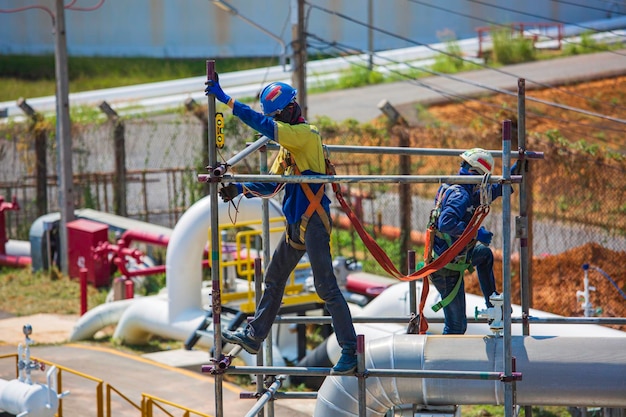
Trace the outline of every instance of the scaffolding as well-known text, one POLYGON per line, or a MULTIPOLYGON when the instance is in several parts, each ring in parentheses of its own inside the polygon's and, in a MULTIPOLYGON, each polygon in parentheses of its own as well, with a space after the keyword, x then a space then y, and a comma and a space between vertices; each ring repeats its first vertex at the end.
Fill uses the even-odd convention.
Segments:
MULTIPOLYGON (((523 376, 515 370, 515 360, 511 355, 512 347, 511 325, 513 321, 523 323, 523 335, 530 335, 530 322, 549 322, 553 320, 532 318, 528 314, 530 306, 530 293, 527 288, 531 255, 529 247, 528 198, 528 186, 524 175, 510 175, 511 158, 515 158, 524 163, 529 159, 543 159, 543 153, 525 150, 524 79, 519 79, 518 84, 518 137, 519 149, 511 152, 511 120, 502 121, 502 149, 488 151, 494 156, 502 158, 503 176, 493 175, 487 179, 489 183, 520 184, 520 214, 516 219, 515 236, 520 239, 521 248, 522 318, 514 320, 511 316, 511 268, 510 264, 511 244, 511 187, 503 187, 502 203, 503 249, 503 329, 495 343, 502 343, 503 359, 502 372, 445 371, 385 369, 366 369, 365 364, 365 341, 363 335, 358 335, 357 355, 358 363, 354 376, 358 380, 359 416, 366 416, 366 378, 374 376, 409 378, 440 378, 500 381, 504 384, 505 416, 511 417, 515 416, 515 383, 523 376)), ((242 182, 313 183, 440 183, 479 184, 484 178, 458 175, 442 176, 418 175, 352 175, 283 176, 267 175, 267 149, 272 146, 268 137, 262 137, 225 163, 217 163, 214 119, 215 109, 215 98, 209 95, 208 106, 209 174, 199 176, 199 180, 209 183, 211 206, 217 207, 218 187, 220 183, 242 182), (228 168, 257 151, 260 155, 260 175, 232 175, 227 173, 228 168)), ((330 368, 314 367, 272 367, 272 333, 265 341, 265 358, 260 352, 257 356, 258 366, 231 366, 231 358, 239 352, 239 346, 224 357, 222 350, 220 314, 222 308, 220 290, 219 268, 212 268, 212 299, 214 335, 214 364, 202 366, 202 371, 215 375, 215 412, 218 417, 223 416, 222 385, 224 373, 235 374, 256 374, 258 391, 254 394, 242 394, 242 397, 258 399, 247 416, 257 415, 267 406, 268 415, 272 417, 274 412, 271 400, 283 398, 316 398, 317 393, 287 392, 277 392, 287 375, 315 376, 330 376, 330 368), (268 387, 261 391, 264 384, 268 387)), ((465 149, 444 149, 389 147, 338 146, 327 145, 327 149, 332 153, 359 153, 425 156, 459 156, 465 149)), ((329 317, 278 317, 276 322, 304 323, 309 322, 328 323, 329 317)), ((210 255, 214 265, 219 264, 221 256, 217 250, 220 238, 218 232, 213 232, 210 237, 212 251, 210 255)), ((262 212, 263 226, 263 242, 269 242, 267 201, 263 201, 262 212)), ((261 293, 261 265, 259 260, 255 265, 255 280, 257 303, 261 293)), ((211 231, 218 231, 218 210, 211 210, 211 231)), ((355 318, 355 321, 394 321, 394 318, 355 318)), ((411 288, 411 311, 417 313, 415 291, 411 288)), ((207 78, 213 79, 214 70, 212 61, 207 61, 207 78)), ((591 320, 577 319, 579 323, 614 323, 595 318, 591 320)), ((270 259, 269 245, 265 244, 263 249, 265 263, 270 259)), ((532 416, 529 406, 526 410, 526 417, 532 416)))

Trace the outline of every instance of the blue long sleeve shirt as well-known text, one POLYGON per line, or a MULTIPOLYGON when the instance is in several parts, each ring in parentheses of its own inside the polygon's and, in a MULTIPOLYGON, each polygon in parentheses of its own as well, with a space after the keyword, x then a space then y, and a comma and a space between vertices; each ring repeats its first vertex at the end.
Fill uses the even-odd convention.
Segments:
MULTIPOLYGON (((473 216, 476 209, 480 204, 480 194, 479 187, 475 184, 459 184, 455 186, 442 185, 447 188, 442 197, 441 210, 437 224, 438 231, 449 236, 452 244, 461 236, 473 216)), ((434 250, 437 255, 441 255, 449 246, 443 238, 436 236, 434 240, 434 250)), ((502 195, 502 184, 490 184, 492 200, 496 199, 502 195)), ((461 169, 458 175, 472 175, 468 171, 461 169)))
MULTIPOLYGON (((293 125, 275 120, 256 111, 242 103, 234 101, 233 114, 238 117, 251 128, 277 142, 281 147, 269 173, 277 175, 293 175, 293 168, 285 167, 290 154, 302 175, 322 175, 326 173, 326 168, 321 136, 315 126, 305 123, 293 125)), ((284 188, 285 192, 282 206, 283 212, 289 225, 299 222, 310 203, 300 183, 287 183, 284 188)), ((260 195, 270 195, 277 189, 278 183, 245 183, 237 185, 239 190, 248 198, 260 195)), ((326 212, 330 214, 330 199, 324 194, 321 204, 326 212)), ((326 184, 307 183, 315 195, 326 184)))

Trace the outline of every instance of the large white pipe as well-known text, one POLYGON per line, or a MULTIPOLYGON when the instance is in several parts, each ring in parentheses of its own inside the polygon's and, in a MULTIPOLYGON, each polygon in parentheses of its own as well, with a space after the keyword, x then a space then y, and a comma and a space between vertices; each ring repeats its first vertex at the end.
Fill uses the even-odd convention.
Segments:
MULTIPOLYGON (((169 242, 166 258, 166 283, 169 301, 169 317, 170 323, 174 321, 187 310, 202 310, 201 294, 202 282, 202 265, 203 255, 208 239, 208 231, 210 227, 210 199, 206 197, 193 204, 180 218, 174 229, 169 242)), ((229 215, 238 222, 257 221, 261 219, 261 206, 262 200, 258 198, 244 198, 235 200, 237 208, 233 207, 227 203, 220 202, 218 208, 220 215, 220 224, 232 224, 229 215)), ((282 211, 277 203, 273 200, 269 200, 269 218, 283 217, 282 211)), ((270 234, 270 247, 274 249, 282 235, 282 231, 270 234)), ((261 230, 261 224, 250 227, 257 230, 261 230)))
MULTIPOLYGON (((626 338, 605 338, 512 336, 512 355, 516 360, 516 371, 522 373, 522 380, 516 383, 516 404, 521 405, 592 406, 626 408, 626 338)), ((393 369, 455 371, 503 372, 504 366, 502 338, 483 336, 463 336, 441 335, 431 336, 402 334, 378 339, 365 344, 365 367, 369 369, 393 369)), ((434 405, 504 404, 504 382, 475 379, 368 377, 366 381, 367 416, 383 416, 390 408, 404 404, 434 405)), ((319 391, 314 417, 359 416, 358 378, 351 377, 327 377, 319 391)))
MULTIPOLYGON (((407 323, 356 323, 355 328, 357 333, 365 335, 367 341, 391 336, 389 335, 406 333, 408 322, 412 309, 410 305, 410 286, 408 282, 400 282, 389 287, 369 303, 356 315, 364 317, 407 317, 407 323)), ((564 336, 593 337, 613 337, 626 338, 626 333, 621 331, 603 326, 590 324, 574 324, 560 325, 544 323, 530 324, 530 333, 535 336, 564 336)), ((485 302, 482 296, 466 294, 466 313, 468 320, 467 335, 490 335, 489 326, 485 323, 480 323, 472 319, 476 308, 485 309, 485 302)), ((430 307, 442 299, 438 292, 431 286, 424 313, 427 319, 443 319, 443 309, 435 313, 430 307)), ((335 364, 341 354, 341 350, 335 338, 330 337, 325 346, 329 360, 335 364)), ((546 318, 554 318, 563 317, 545 311, 530 309, 529 313, 531 317, 546 318)), ((429 323, 428 334, 441 334, 443 330, 443 323, 429 323)), ((523 335, 523 329, 521 324, 512 324, 511 330, 513 335, 523 335)), ((521 318, 522 312, 521 305, 512 305, 512 316, 521 318)), ((422 283, 418 281, 415 286, 416 293, 415 299, 419 301, 422 289, 422 283)))
POLYGON ((122 316, 125 310, 133 303, 134 299, 125 299, 101 304, 89 310, 77 320, 68 339, 70 342, 88 339, 93 337, 98 331, 108 326, 117 324, 122 316))
MULTIPOLYGON (((168 245, 166 259, 166 292, 157 297, 148 297, 133 300, 132 304, 125 309, 116 328, 113 337, 128 343, 145 343, 152 334, 176 340, 186 340, 199 326, 205 318, 207 309, 211 307, 203 298, 202 271, 202 263, 204 251, 207 244, 210 224, 210 199, 206 196, 190 207, 179 220, 172 233, 168 245)), ((258 198, 248 199, 243 197, 237 204, 237 210, 228 204, 219 202, 220 224, 232 224, 231 218, 240 223, 260 220, 262 199, 258 198)), ((281 207, 273 200, 269 200, 269 219, 283 217, 281 207)), ((270 248, 275 248, 281 238, 283 226, 275 223, 271 227, 279 227, 280 231, 270 233, 270 248)), ((248 227, 260 230, 261 224, 248 227)), ((202 344, 210 344, 209 340, 202 340, 202 344)))

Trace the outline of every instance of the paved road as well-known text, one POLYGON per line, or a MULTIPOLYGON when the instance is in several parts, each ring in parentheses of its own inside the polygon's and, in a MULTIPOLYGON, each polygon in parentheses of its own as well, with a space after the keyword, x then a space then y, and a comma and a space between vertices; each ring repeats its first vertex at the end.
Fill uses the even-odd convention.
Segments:
MULTIPOLYGON (((516 65, 504 67, 499 70, 478 70, 453 76, 471 83, 466 83, 443 77, 428 77, 418 81, 440 91, 459 96, 469 96, 480 93, 488 93, 490 89, 505 89, 516 92, 518 78, 525 78, 527 90, 546 85, 554 86, 626 74, 626 50, 612 52, 605 52, 516 65)), ((343 121, 347 119, 355 119, 361 122, 367 122, 381 115, 378 104, 385 99, 398 108, 408 120, 415 120, 413 108, 416 103, 430 103, 447 100, 444 96, 426 87, 418 85, 416 80, 400 82, 336 91, 308 96, 308 118, 312 119, 318 116, 326 116, 337 121, 343 121)))
MULTIPOLYGON (((140 406, 142 392, 173 403, 178 404, 207 415, 215 416, 215 385, 213 377, 200 372, 201 365, 194 366, 198 371, 172 367, 143 357, 83 344, 60 345, 36 346, 31 348, 31 357, 53 363, 102 380, 135 404, 140 406)), ((63 391, 70 391, 69 395, 63 399, 63 416, 97 416, 95 402, 96 382, 83 378, 79 378, 63 370, 63 391)), ((245 391, 232 383, 223 382, 223 417, 240 417, 246 414, 254 404, 254 400, 239 398, 239 393, 245 391)), ((314 400, 282 400, 275 403, 275 417, 307 417, 312 415, 314 407, 314 400)), ((136 417, 141 414, 135 407, 113 390, 111 397, 111 405, 112 415, 120 417, 136 417)), ((0 378, 7 380, 15 379, 15 362, 11 357, 0 360, 0 378)), ((32 371, 33 383, 45 383, 45 372, 32 371)), ((17 352, 15 346, 7 345, 0 345, 0 356, 17 352)), ((209 355, 205 352, 194 352, 207 358, 203 364, 209 364, 209 355)), ((174 415, 181 415, 181 411, 166 407, 174 415)), ((156 408, 156 415, 162 415, 156 408)))

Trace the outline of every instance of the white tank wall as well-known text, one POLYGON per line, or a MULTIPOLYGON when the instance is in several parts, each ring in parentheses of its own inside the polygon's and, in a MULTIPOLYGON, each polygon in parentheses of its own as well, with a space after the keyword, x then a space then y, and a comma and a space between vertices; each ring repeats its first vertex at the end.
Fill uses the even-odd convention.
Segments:
MULTIPOLYGON (((196 57, 209 58, 239 56, 276 56, 282 51, 279 42, 240 18, 220 10, 209 0, 105 0, 101 7, 93 11, 65 11, 68 53, 77 56, 119 56, 196 57)), ((514 22, 547 22, 551 19, 571 23, 578 23, 607 18, 607 12, 563 3, 520 0, 506 1, 506 11, 498 0, 485 0, 499 7, 469 3, 463 0, 449 0, 437 6, 456 12, 452 13, 403 0, 372 0, 374 12, 373 22, 375 26, 412 41, 427 44, 440 42, 445 34, 455 33, 457 39, 476 37, 476 27, 489 25, 488 21, 505 23, 514 22), (474 21, 462 15, 478 16, 474 21), (524 13, 514 13, 508 10, 517 10, 524 13)), ((51 16, 39 8, 16 13, 0 13, 0 54, 51 54, 55 50, 51 16)), ((290 4, 296 4, 294 0, 267 0, 263 1, 227 0, 241 15, 289 44, 291 40, 290 4)), ((364 50, 368 48, 368 32, 366 27, 312 8, 307 31, 330 42, 339 42, 364 50)), ((361 22, 367 23, 368 0, 313 0, 308 3, 339 12, 361 22)), ((374 50, 394 49, 417 45, 374 31, 374 50)), ((618 17, 626 12, 624 2, 613 2, 605 8, 614 8, 612 17, 618 17)), ((0 0, 0 10, 10 10, 24 5, 13 0, 0 0)), ((55 10, 55 0, 39 0, 35 3, 55 10)), ((77 2, 75 6, 86 8, 95 6, 99 2, 77 2)), ((202 61, 198 68, 198 75, 205 73, 202 61)), ((321 52, 312 47, 310 53, 321 52)), ((312 39, 312 44, 323 46, 312 39)))

